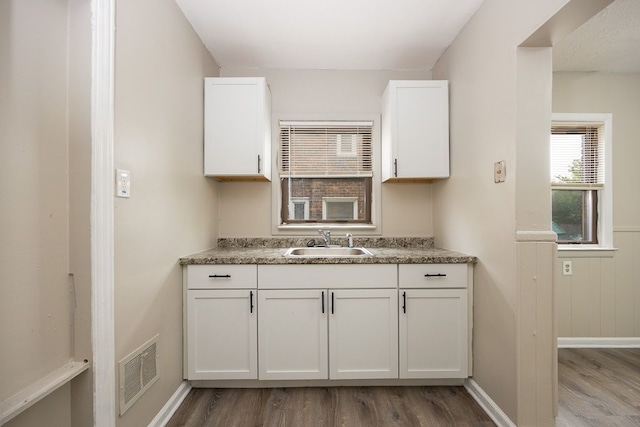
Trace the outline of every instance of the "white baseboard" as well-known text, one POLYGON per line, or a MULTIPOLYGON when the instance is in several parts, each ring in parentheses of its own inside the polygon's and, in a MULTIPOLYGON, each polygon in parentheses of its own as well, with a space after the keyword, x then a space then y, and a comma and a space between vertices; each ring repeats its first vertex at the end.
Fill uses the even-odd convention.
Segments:
POLYGON ((517 427, 510 419, 482 388, 472 379, 468 378, 464 384, 465 388, 473 398, 481 407, 498 427, 517 427))
POLYGON ((192 388, 188 381, 183 381, 178 388, 147 427, 164 427, 166 425, 177 410, 192 388))
POLYGON ((558 337, 558 348, 640 348, 640 337, 558 337))

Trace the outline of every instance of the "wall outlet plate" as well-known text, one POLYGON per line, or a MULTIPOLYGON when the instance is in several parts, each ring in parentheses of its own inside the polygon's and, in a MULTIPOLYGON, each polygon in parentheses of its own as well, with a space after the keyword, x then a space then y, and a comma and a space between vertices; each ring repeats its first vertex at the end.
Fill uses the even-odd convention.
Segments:
POLYGON ((505 160, 494 163, 494 182, 497 183, 504 182, 506 177, 506 175, 505 160))
POLYGON ((129 198, 131 190, 130 171, 120 169, 116 169, 116 197, 120 197, 129 198))
POLYGON ((562 260, 562 269, 563 275, 567 276, 571 276, 572 274, 572 261, 568 260, 564 260, 563 262, 562 260))

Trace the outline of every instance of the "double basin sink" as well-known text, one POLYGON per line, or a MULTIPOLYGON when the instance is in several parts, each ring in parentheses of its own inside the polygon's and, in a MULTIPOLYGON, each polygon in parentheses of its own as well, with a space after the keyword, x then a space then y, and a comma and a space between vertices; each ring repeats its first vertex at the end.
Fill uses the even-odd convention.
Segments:
POLYGON ((290 248, 285 252, 284 256, 291 257, 359 257, 374 256, 371 252, 364 248, 360 247, 342 247, 338 246, 334 247, 332 246, 326 247, 294 247, 290 248))

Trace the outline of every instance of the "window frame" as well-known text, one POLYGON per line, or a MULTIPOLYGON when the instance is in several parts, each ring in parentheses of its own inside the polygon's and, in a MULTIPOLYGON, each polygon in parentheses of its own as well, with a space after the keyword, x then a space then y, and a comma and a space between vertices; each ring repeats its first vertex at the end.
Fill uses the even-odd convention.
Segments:
POLYGON ((357 219, 358 213, 358 197, 334 197, 330 196, 328 197, 322 196, 322 219, 326 221, 330 221, 327 218, 328 204, 333 203, 351 203, 352 207, 352 219, 357 219))
MULTIPOLYGON (((613 122, 611 113, 553 113, 551 119, 553 124, 563 123, 572 124, 585 124, 602 123, 602 129, 604 148, 604 185, 597 190, 596 214, 596 229, 597 243, 571 243, 558 241, 558 251, 592 251, 613 250, 613 200, 612 196, 613 190, 612 174, 613 176, 612 154, 613 122)), ((568 190, 572 189, 576 190, 585 189, 578 185, 573 188, 565 188, 568 190)), ((550 184, 550 195, 553 188, 550 184)))
POLYGON ((340 233, 351 233, 355 235, 382 235, 381 219, 381 160, 380 113, 330 114, 312 114, 274 113, 272 117, 272 170, 276 174, 271 181, 272 196, 272 235, 290 236, 305 235, 316 232, 319 228, 334 230, 340 233), (281 209, 283 205, 279 163, 279 138, 281 121, 372 121, 372 169, 373 175, 370 179, 371 193, 370 222, 328 222, 324 221, 281 224, 281 209))
POLYGON ((294 205, 302 203, 304 212, 303 214, 304 218, 302 219, 306 220, 308 219, 310 214, 309 209, 309 198, 307 197, 296 197, 291 199, 291 202, 289 208, 290 211, 294 211, 294 205))

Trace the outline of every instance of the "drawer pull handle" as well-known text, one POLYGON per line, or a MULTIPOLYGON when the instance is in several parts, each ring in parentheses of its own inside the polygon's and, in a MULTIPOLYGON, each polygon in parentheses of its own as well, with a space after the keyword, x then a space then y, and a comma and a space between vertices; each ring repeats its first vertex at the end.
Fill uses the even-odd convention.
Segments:
POLYGON ((406 313, 406 292, 403 292, 403 313, 407 314, 406 313))
POLYGON ((446 274, 440 273, 436 273, 438 274, 425 274, 424 277, 446 277, 446 274))
POLYGON ((322 304, 321 302, 322 310, 322 314, 326 313, 325 312, 325 300, 324 291, 322 291, 321 296, 322 304))
POLYGON ((227 274, 225 275, 221 275, 213 274, 215 275, 210 275, 207 277, 212 278, 231 278, 231 276, 227 274))
POLYGON ((250 313, 253 313, 253 307, 254 309, 253 300, 253 293, 254 292, 250 291, 250 313))

